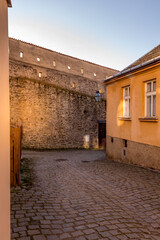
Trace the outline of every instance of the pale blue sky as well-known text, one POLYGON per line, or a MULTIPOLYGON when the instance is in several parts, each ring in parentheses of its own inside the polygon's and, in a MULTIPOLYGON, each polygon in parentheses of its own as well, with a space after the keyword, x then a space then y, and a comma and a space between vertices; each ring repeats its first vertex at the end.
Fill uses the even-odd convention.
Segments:
POLYGON ((160 44, 160 0, 12 0, 13 7, 9 10, 9 36, 18 39, 38 45, 66 54, 102 65, 121 70, 134 61, 159 44, 160 44))

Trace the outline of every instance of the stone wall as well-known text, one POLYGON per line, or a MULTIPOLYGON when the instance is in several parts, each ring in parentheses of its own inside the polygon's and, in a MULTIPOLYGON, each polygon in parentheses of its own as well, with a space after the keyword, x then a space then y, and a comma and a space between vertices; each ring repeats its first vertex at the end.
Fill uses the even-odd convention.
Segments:
POLYGON ((123 139, 109 136, 107 136, 106 143, 107 141, 106 154, 107 152, 107 157, 112 159, 116 161, 124 162, 125 163, 136 164, 141 166, 146 167, 157 169, 160 169, 160 157, 159 159, 160 153, 160 148, 152 145, 140 143, 123 139))
POLYGON ((97 147, 98 141, 97 137, 98 135, 98 119, 105 119, 105 100, 102 100, 101 103, 96 103, 94 98, 77 92, 64 89, 48 84, 41 83, 37 81, 20 78, 10 78, 11 114, 11 119, 13 122, 22 123, 23 129, 23 147, 28 148, 44 149, 67 148, 84 148, 84 136, 90 134, 90 147, 97 147))
POLYGON ((58 71, 65 72, 70 74, 74 74, 78 76, 81 76, 90 79, 94 81, 97 81, 102 83, 104 79, 108 76, 114 75, 118 71, 113 69, 106 67, 101 66, 96 64, 66 55, 40 47, 25 42, 10 38, 9 40, 10 52, 10 59, 14 59, 14 60, 23 62, 28 64, 29 63, 37 67, 42 67, 45 69, 51 69, 51 70, 55 69, 58 71))
POLYGON ((97 90, 101 90, 102 97, 106 100, 106 90, 105 85, 101 82, 89 79, 88 78, 69 73, 56 70, 57 69, 48 69, 43 67, 35 66, 29 63, 27 64, 19 61, 13 60, 10 59, 10 77, 15 78, 22 77, 20 78, 32 79, 36 80, 40 83, 44 83, 51 84, 55 86, 59 86, 59 87, 78 92, 81 94, 86 94, 92 96, 94 96, 97 90), (43 74, 40 78, 38 75, 39 72, 43 74))
POLYGON ((23 148, 46 149, 69 148, 81 148, 85 147, 98 148, 98 120, 105 120, 106 112, 106 104, 105 87, 102 80, 96 79, 97 76, 105 78, 105 75, 114 74, 115 70, 108 69, 85 61, 74 58, 19 41, 10 39, 10 95, 11 117, 11 122, 22 124, 23 130, 23 148), (97 90, 100 90, 103 98, 101 102, 96 102, 94 96, 97 90), (53 58, 56 63, 56 67, 52 66, 53 58), (21 59, 19 53, 23 51, 23 56, 21 59), (41 58, 39 62, 35 59, 38 57, 41 58), (83 66, 84 74, 80 73, 83 66), (71 69, 66 68, 67 64, 71 69), (96 76, 94 76, 93 72, 96 72, 96 76))

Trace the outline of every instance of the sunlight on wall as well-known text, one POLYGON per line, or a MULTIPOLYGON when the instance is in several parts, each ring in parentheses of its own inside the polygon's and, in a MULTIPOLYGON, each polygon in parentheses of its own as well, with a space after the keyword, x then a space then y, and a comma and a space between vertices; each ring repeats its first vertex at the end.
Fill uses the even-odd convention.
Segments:
POLYGON ((118 106, 117 111, 117 126, 119 127, 123 125, 124 123, 124 121, 122 121, 118 118, 121 117, 122 117, 123 109, 123 100, 121 100, 118 106))
POLYGON ((1 115, 0 122, 0 239, 5 240, 10 240, 10 127, 9 104, 9 77, 8 44, 8 12, 7 1, 1 0, 0 1, 0 57, 0 70, 1 74, 0 75, 0 117, 1 115))
POLYGON ((84 145, 83 143, 84 147, 84 148, 88 149, 90 146, 90 135, 88 134, 86 135, 84 135, 84 145))
POLYGON ((93 138, 92 143, 93 148, 95 149, 99 148, 99 144, 98 137, 97 138, 93 138))
POLYGON ((157 94, 160 94, 160 87, 157 86, 157 90, 156 88, 157 94))

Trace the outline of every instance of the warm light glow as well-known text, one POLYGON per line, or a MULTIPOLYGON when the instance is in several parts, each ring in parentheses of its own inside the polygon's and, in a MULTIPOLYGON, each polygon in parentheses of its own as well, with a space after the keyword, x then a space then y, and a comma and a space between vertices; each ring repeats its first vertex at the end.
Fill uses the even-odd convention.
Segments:
POLYGON ((9 95, 9 71, 8 40, 8 18, 7 1, 2 0, 4 1, 0 1, 0 58, 0 66, 1 70, 0 79, 0 117, 1 115, 0 122, 0 239, 5 240, 10 240, 10 118, 9 95))
POLYGON ((160 87, 157 86, 156 93, 159 94, 160 94, 160 87))
POLYGON ((98 149, 99 147, 99 141, 98 137, 94 137, 92 140, 92 145, 94 149, 98 149))
POLYGON ((42 72, 39 72, 39 78, 43 77, 42 76, 42 72))
POLYGON ((56 61, 53 61, 53 66, 56 67, 56 61))
POLYGON ((84 135, 84 145, 83 143, 84 147, 84 148, 88 149, 90 146, 90 135, 88 134, 86 135, 84 135))
POLYGON ((23 52, 20 52, 20 58, 23 58, 23 52))
POLYGON ((118 118, 122 116, 123 108, 123 101, 121 100, 118 106, 117 111, 117 126, 119 127, 123 125, 124 123, 124 121, 122 121, 118 118))
POLYGON ((75 88, 75 82, 73 82, 72 85, 73 88, 75 88))

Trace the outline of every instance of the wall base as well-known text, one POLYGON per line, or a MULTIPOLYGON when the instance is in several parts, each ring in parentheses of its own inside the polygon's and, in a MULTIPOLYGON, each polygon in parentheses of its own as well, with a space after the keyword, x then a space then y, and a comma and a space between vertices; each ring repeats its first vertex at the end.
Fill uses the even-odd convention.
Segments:
POLYGON ((155 146, 150 145, 136 142, 114 137, 108 136, 107 135, 106 143, 107 141, 106 148, 106 153, 108 158, 112 158, 113 160, 123 162, 123 163, 136 164, 145 167, 157 169, 160 169, 160 148, 155 146))

